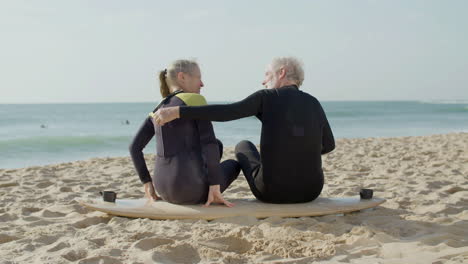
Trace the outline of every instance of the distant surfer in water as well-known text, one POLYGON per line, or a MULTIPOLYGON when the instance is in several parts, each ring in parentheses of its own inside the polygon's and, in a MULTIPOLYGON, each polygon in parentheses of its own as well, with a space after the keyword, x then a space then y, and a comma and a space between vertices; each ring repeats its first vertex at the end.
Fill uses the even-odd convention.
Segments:
POLYGON ((290 57, 274 58, 267 67, 263 84, 266 89, 259 90, 241 101, 223 105, 193 106, 177 106, 160 109, 155 113, 154 122, 161 125, 168 126, 179 120, 197 120, 228 121, 250 116, 256 116, 262 123, 262 128, 260 146, 260 154, 252 142, 242 141, 235 146, 235 154, 253 194, 261 201, 273 203, 299 203, 312 201, 320 195, 324 182, 321 155, 331 152, 335 147, 334 137, 322 106, 315 97, 299 89, 304 79, 304 72, 301 64, 296 58, 290 57))
POLYGON ((161 103, 144 121, 134 138, 130 146, 131 157, 141 181, 144 185, 146 197, 155 200, 162 199, 171 203, 182 204, 193 204, 204 203, 206 207, 213 203, 221 203, 230 207, 234 205, 225 200, 221 194, 237 177, 240 172, 240 164, 234 160, 226 160, 220 163, 223 150, 222 143, 216 139, 211 122, 202 120, 177 120, 163 127, 154 123, 152 117, 155 110, 173 106, 198 106, 206 104, 206 99, 199 93, 204 84, 201 79, 201 73, 197 63, 189 60, 177 60, 166 69, 159 73, 161 95, 164 99, 161 103), (156 138, 156 159, 153 177, 151 177, 146 165, 142 151, 154 135, 156 138))

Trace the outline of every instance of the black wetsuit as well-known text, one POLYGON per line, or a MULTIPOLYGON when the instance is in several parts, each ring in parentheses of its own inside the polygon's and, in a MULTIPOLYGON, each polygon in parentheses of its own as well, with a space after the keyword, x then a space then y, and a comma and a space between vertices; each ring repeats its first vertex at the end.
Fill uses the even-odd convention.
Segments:
POLYGON ((333 135, 325 114, 318 100, 314 97, 300 90, 295 86, 287 86, 276 89, 266 89, 257 91, 243 100, 232 104, 189 107, 180 107, 180 116, 182 120, 193 119, 219 121, 227 121, 255 115, 262 123, 260 153, 251 142, 243 141, 236 146, 236 156, 253 193, 259 200, 274 203, 295 203, 312 201, 319 196, 323 187, 324 179, 322 168, 321 154, 327 153, 333 150, 335 146, 333 135))
MULTIPOLYGON (((194 204, 206 202, 209 186, 220 184, 221 193, 235 180, 240 172, 240 166, 236 160, 226 160, 219 164, 222 153, 222 143, 216 140, 211 122, 199 120, 175 120, 162 126, 154 125, 151 116, 146 118, 134 138, 130 146, 130 153, 136 169, 142 183, 146 183, 152 181, 156 191, 166 201, 179 204, 194 204), (155 134, 157 152, 153 179, 152 179, 146 165, 142 151, 155 134)), ((201 95, 188 93, 179 93, 167 97, 160 107, 191 105, 202 105, 207 103, 201 95)))

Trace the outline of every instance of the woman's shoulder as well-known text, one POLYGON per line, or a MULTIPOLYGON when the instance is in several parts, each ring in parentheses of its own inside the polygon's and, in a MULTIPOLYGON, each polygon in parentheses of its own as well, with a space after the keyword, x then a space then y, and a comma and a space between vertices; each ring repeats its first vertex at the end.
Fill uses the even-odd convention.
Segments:
POLYGON ((205 105, 207 104, 206 100, 202 95, 195 93, 179 93, 175 95, 175 96, 182 100, 187 106, 200 106, 205 105))

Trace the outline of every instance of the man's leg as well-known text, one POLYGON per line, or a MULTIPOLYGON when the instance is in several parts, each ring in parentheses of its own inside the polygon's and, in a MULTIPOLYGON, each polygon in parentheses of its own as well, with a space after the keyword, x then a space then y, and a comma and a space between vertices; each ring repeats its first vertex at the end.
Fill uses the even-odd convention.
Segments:
MULTIPOLYGON (((220 192, 224 192, 238 176, 240 172, 240 167, 239 163, 235 160, 231 159, 224 161, 220 163, 221 168, 223 172, 223 176, 222 181, 220 185, 220 192)), ((218 139, 217 138, 218 148, 219 146, 220 160, 223 154, 223 146, 222 142, 218 139)))
POLYGON ((220 161, 223 155, 223 143, 218 139, 216 139, 219 149, 220 157, 220 161))
POLYGON ((236 160, 230 159, 228 160, 222 161, 220 165, 223 172, 223 176, 224 176, 220 185, 220 189, 221 193, 225 191, 232 183, 235 179, 236 180, 239 174, 241 169, 239 164, 236 160))
POLYGON ((262 196, 261 191, 263 191, 263 182, 261 170, 260 154, 255 146, 252 142, 244 140, 238 143, 235 148, 235 154, 238 161, 246 179, 252 192, 257 199, 262 200, 262 196))

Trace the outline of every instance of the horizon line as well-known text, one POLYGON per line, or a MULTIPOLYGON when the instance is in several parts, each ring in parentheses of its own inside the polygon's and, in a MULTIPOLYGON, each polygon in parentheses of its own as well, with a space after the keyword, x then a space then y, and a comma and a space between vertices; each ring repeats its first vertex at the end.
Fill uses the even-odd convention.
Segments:
MULTIPOLYGON (((428 99, 400 99, 396 100, 380 99, 362 100, 348 99, 346 100, 318 100, 321 102, 424 102, 446 102, 459 103, 463 104, 464 103, 468 103, 468 99, 432 99, 434 100, 428 99)), ((120 103, 124 104, 139 103, 156 103, 160 101, 92 101, 88 102, 82 101, 78 101, 76 102, 0 102, 0 105, 25 105, 30 104, 28 105, 51 104, 109 104, 120 103)), ((230 103, 240 101, 240 100, 227 101, 219 100, 212 100, 207 103, 230 103)))

